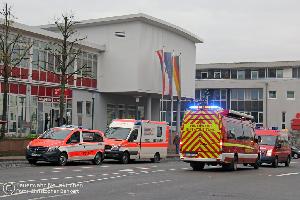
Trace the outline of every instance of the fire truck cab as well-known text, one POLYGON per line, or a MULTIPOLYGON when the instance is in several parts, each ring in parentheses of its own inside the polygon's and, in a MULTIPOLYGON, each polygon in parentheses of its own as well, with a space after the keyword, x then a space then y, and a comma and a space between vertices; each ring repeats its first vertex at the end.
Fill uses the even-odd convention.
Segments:
POLYGON ((241 113, 231 110, 224 110, 215 106, 191 106, 189 111, 186 112, 183 121, 181 129, 180 155, 180 159, 185 162, 189 162, 194 171, 202 170, 206 164, 209 165, 221 165, 223 168, 235 171, 238 164, 251 165, 256 169, 259 168, 260 156, 258 142, 254 130, 255 124, 252 116, 241 113))
POLYGON ((110 159, 115 159, 120 161, 121 163, 126 164, 131 160, 142 159, 149 159, 153 162, 159 162, 161 158, 166 158, 167 154, 169 127, 166 122, 162 122, 145 120, 123 119, 117 119, 112 121, 107 130, 105 134, 106 136, 105 143, 106 141, 105 150, 105 158, 110 159))

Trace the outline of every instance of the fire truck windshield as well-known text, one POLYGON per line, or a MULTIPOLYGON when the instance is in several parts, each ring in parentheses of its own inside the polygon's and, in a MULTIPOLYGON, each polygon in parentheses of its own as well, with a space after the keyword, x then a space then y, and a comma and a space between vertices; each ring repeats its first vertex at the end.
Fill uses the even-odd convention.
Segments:
POLYGON ((276 141, 277 136, 276 138, 276 136, 266 135, 264 136, 258 136, 261 137, 261 140, 259 144, 262 145, 273 145, 271 146, 275 145, 276 141))
POLYGON ((110 128, 106 130, 105 134, 107 138, 116 139, 123 139, 123 140, 127 138, 129 134, 131 129, 130 128, 114 127, 110 127, 110 128))

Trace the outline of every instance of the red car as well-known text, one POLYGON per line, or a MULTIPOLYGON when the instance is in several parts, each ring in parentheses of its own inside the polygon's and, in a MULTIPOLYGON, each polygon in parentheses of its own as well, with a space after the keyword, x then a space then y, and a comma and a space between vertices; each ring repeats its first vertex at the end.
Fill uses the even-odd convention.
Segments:
POLYGON ((290 164, 291 158, 291 148, 289 144, 288 138, 288 134, 284 131, 274 130, 256 130, 256 134, 258 137, 260 147, 261 157, 261 163, 273 164, 271 165, 276 168, 276 166, 277 168, 279 163, 284 163, 287 168, 290 164))

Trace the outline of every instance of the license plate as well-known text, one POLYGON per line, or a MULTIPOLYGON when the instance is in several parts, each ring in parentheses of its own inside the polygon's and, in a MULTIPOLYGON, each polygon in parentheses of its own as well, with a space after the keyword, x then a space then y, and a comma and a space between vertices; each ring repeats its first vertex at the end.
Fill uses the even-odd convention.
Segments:
POLYGON ((41 154, 32 153, 31 156, 41 156, 41 154))

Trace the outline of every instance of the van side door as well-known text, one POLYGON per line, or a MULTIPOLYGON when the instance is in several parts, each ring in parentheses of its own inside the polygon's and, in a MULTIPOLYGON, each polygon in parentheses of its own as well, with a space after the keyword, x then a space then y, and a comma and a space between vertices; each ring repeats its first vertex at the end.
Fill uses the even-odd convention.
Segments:
POLYGON ((82 132, 83 141, 84 151, 83 153, 85 157, 85 159, 93 159, 97 153, 103 149, 104 147, 103 141, 103 137, 94 131, 92 131, 86 130, 82 132))
POLYGON ((68 158, 71 160, 81 160, 83 159, 83 155, 82 152, 84 151, 84 147, 82 143, 82 136, 81 131, 78 130, 73 133, 72 134, 69 138, 66 143, 66 147, 68 154, 68 158))
POLYGON ((137 126, 133 128, 128 138, 128 142, 127 146, 130 156, 131 159, 138 159, 140 158, 141 142, 141 126, 137 126))

